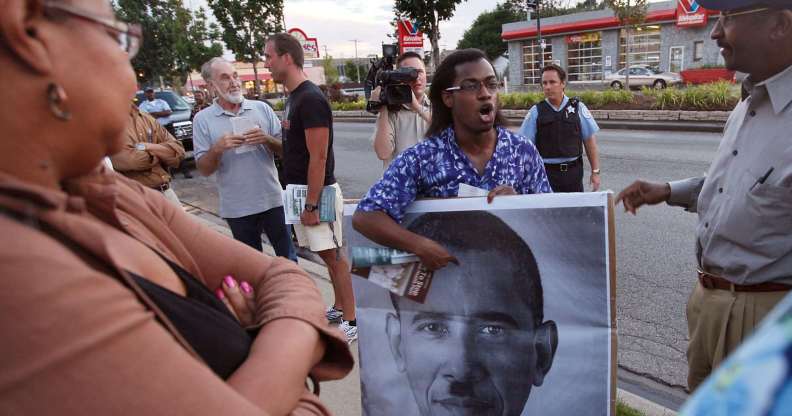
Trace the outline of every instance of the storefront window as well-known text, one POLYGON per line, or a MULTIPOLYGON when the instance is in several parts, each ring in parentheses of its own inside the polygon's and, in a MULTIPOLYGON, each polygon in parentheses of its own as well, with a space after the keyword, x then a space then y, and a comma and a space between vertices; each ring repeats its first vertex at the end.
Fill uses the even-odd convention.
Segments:
POLYGON ((567 69, 569 81, 584 81, 603 80, 602 65, 602 57, 601 36, 600 32, 593 32, 584 34, 567 36, 566 39, 568 51, 567 54, 567 69))
MULTIPOLYGON (((537 40, 528 40, 523 43, 523 83, 528 85, 541 83, 541 73, 540 48, 537 40)), ((547 42, 544 52, 544 60, 545 64, 552 63, 552 45, 547 42)))
MULTIPOLYGON (((631 29, 630 56, 630 65, 646 65, 654 68, 659 69, 660 63, 661 32, 659 25, 651 25, 631 29)), ((626 65, 626 29, 620 30, 619 55, 619 68, 624 68, 626 65)))
POLYGON ((695 41, 694 43, 694 47, 693 60, 695 61, 699 61, 703 60, 704 50, 704 42, 702 41, 695 41))

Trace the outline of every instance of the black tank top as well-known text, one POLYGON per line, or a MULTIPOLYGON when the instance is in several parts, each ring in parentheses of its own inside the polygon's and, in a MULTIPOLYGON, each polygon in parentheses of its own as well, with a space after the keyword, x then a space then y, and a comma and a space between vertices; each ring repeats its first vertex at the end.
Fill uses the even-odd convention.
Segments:
POLYGON ((250 348, 257 331, 246 331, 223 303, 200 282, 188 272, 166 258, 162 257, 169 265, 186 286, 186 298, 131 272, 130 275, 167 317, 184 338, 207 364, 219 377, 226 379, 242 364, 249 354, 250 348))

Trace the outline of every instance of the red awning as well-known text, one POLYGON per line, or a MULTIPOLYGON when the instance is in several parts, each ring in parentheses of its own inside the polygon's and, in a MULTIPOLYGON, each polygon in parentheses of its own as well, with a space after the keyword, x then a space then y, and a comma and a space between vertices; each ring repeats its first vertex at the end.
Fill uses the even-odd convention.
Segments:
MULTIPOLYGON (((563 33, 575 33, 590 30, 613 28, 619 27, 620 23, 616 17, 606 17, 604 18, 592 19, 573 22, 545 25, 542 26, 542 34, 545 35, 563 33)), ((665 21, 672 21, 676 19, 676 9, 668 9, 648 12, 645 23, 655 23, 665 21)), ((502 33, 502 40, 511 40, 536 37, 537 33, 536 26, 502 33)), ((711 10, 707 10, 708 14, 718 14, 719 12, 711 10)))

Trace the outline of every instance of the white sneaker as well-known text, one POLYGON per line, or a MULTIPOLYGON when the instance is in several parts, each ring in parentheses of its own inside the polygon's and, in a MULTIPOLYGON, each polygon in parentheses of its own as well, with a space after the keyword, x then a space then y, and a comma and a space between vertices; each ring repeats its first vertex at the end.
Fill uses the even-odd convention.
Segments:
POLYGON ((345 334, 347 338, 347 342, 350 344, 358 338, 358 330, 357 326, 350 325, 348 321, 342 320, 341 324, 337 327, 345 334))
POLYGON ((337 309, 333 306, 329 306, 326 311, 326 318, 329 322, 334 323, 339 323, 342 321, 343 313, 341 310, 337 309))

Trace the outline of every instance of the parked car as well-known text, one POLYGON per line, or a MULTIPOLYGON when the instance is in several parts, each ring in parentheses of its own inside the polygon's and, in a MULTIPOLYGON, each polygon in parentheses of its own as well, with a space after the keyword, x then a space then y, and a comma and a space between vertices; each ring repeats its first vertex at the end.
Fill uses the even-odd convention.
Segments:
MULTIPOLYGON (((645 65, 636 65, 629 68, 630 87, 638 87, 649 86, 657 89, 661 89, 671 85, 682 85, 682 77, 677 73, 660 71, 652 67, 645 65)), ((621 89, 625 87, 627 68, 621 70, 606 76, 604 82, 614 89, 621 89)))
MULTIPOLYGON (((175 138, 181 142, 187 152, 188 159, 192 157, 193 144, 191 114, 191 107, 184 99, 174 92, 169 90, 160 90, 155 92, 155 98, 162 99, 167 102, 172 111, 168 121, 165 127, 175 138)), ((134 102, 139 105, 142 101, 146 99, 143 91, 138 91, 134 102)))

